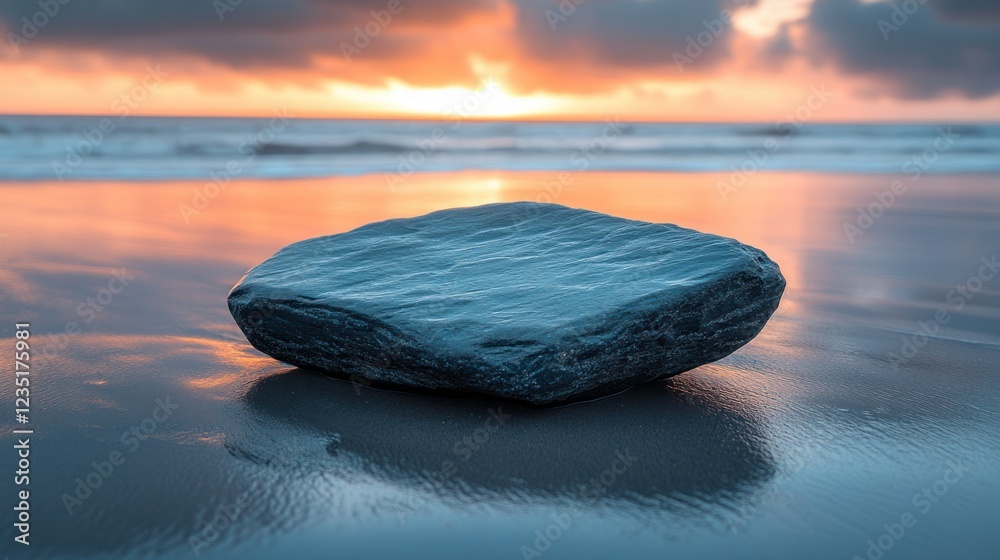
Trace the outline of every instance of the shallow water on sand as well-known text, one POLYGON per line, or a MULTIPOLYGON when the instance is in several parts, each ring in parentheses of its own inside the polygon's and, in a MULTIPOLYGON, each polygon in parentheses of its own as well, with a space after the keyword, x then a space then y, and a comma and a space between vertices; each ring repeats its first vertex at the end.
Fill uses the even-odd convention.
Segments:
MULTIPOLYGON (((552 174, 477 172, 415 176, 390 193, 382 176, 316 180, 238 182, 196 204, 199 182, 153 183, 0 184, 0 343, 13 350, 13 324, 32 322, 31 549, 14 548, 9 522, 0 532, 11 557, 182 557, 509 558, 754 558, 852 558, 882 544, 882 558, 988 558, 1000 545, 994 522, 1000 517, 1000 280, 987 265, 1000 251, 1000 177, 985 175, 924 176, 913 182, 851 240, 845 230, 895 180, 894 176, 759 174, 723 198, 713 174, 578 173, 563 187, 552 174), (517 200, 549 201, 730 236, 765 250, 781 267, 789 283, 780 308, 757 340, 718 363, 592 403, 542 411, 489 400, 443 398, 384 392, 290 368, 252 350, 228 315, 224 296, 246 270, 286 244, 391 217, 413 216, 441 208, 517 200), (100 486, 66 504, 88 476, 100 486), (116 451, 123 459, 110 472, 103 463, 116 451)), ((2 416, 0 469, 15 471, 12 412, 2 416)), ((5 367, 0 383, 12 409, 13 374, 5 367)), ((14 505, 12 480, 5 474, 6 498, 14 505)))

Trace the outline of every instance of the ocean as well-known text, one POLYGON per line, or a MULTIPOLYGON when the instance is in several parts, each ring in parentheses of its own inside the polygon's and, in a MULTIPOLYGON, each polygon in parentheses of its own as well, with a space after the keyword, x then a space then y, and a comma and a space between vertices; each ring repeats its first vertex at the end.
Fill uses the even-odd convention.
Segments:
POLYGON ((789 121, 770 124, 694 124, 603 122, 480 122, 455 119, 434 121, 291 119, 279 113, 270 118, 205 118, 0 116, 0 180, 151 180, 203 178, 236 165, 242 178, 283 178, 378 174, 407 176, 412 173, 475 170, 540 171, 627 171, 720 172, 794 171, 864 173, 964 173, 1000 171, 1000 125, 945 124, 817 124, 789 121))

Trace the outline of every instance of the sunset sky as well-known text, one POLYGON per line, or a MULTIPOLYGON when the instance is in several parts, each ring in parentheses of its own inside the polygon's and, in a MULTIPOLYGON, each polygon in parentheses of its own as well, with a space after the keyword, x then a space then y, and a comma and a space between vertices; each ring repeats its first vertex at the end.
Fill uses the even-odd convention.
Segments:
POLYGON ((1000 121, 1000 3, 995 0, 908 0, 904 2, 841 0, 291 0, 7 0, 0 4, 0 24, 5 40, 0 52, 0 114, 108 114, 125 110, 138 115, 268 115, 281 108, 298 117, 438 117, 466 99, 485 81, 495 84, 470 118, 594 119, 617 118, 673 121, 776 121, 808 101, 815 87, 831 93, 816 113, 818 121, 1000 121))

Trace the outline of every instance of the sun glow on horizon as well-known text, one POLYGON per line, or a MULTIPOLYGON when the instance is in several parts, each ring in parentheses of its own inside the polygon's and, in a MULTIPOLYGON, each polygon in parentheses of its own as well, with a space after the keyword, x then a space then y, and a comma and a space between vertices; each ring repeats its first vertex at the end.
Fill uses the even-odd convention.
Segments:
POLYGON ((484 77, 477 88, 462 86, 426 87, 414 86, 397 79, 388 79, 383 87, 371 87, 345 82, 329 83, 328 90, 334 99, 345 104, 377 106, 386 111, 417 116, 443 116, 450 119, 503 118, 522 117, 543 114, 558 107, 558 100, 544 94, 515 95, 507 91, 502 83, 484 77))

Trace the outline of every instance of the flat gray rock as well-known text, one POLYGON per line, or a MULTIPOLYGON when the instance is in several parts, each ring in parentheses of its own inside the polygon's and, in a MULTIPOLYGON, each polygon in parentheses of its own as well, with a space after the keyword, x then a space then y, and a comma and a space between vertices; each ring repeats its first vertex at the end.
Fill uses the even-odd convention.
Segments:
POLYGON ((544 406, 605 396, 645 382, 666 378, 727 356, 756 336, 777 307, 786 284, 777 265, 759 250, 736 241, 675 226, 634 221, 552 204, 507 203, 441 211, 419 217, 368 224, 350 232, 293 243, 247 273, 231 291, 228 301, 232 315, 254 348, 288 364, 378 386, 437 392, 480 393, 544 406))

